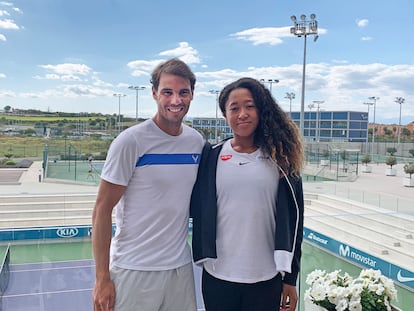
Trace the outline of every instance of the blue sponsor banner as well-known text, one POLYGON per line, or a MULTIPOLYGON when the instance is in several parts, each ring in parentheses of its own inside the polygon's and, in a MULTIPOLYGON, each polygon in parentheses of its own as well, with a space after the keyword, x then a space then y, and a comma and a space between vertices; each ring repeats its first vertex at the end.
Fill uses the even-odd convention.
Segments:
POLYGON ((320 233, 304 227, 304 239, 309 242, 337 256, 347 260, 365 268, 370 268, 376 270, 380 270, 383 275, 388 277, 405 287, 414 290, 414 273, 410 271, 390 263, 384 260, 353 247, 345 243, 338 241, 320 233))
MULTIPOLYGON (((58 239, 81 238, 90 237, 92 233, 92 226, 60 226, 58 227, 27 228, 8 229, 4 229, 0 230, 0 241, 8 241, 6 242, 15 241, 29 240, 58 239)), ((114 224, 112 227, 113 235, 116 229, 114 224)))
POLYGON ((408 287, 412 289, 414 289, 414 274, 413 272, 392 264, 390 264, 390 277, 394 280, 395 280, 401 284, 408 287))
MULTIPOLYGON (((87 225, 83 226, 61 226, 49 227, 27 228, 0 229, 0 242, 7 242, 29 240, 59 239, 80 238, 90 237, 92 234, 92 225, 87 225)), ((189 233, 193 232, 192 231, 192 219, 190 219, 189 224, 189 233)), ((115 235, 116 227, 113 223, 112 228, 112 234, 115 235)))

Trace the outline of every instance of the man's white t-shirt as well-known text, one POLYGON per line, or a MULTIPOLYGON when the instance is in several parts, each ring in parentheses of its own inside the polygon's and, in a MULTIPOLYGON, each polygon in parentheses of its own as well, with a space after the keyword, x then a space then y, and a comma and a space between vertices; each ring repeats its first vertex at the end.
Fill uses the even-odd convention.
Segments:
POLYGON ((126 269, 152 271, 172 269, 179 267, 191 262, 191 252, 187 241, 188 229, 189 206, 192 189, 195 181, 203 143, 203 138, 197 131, 183 124, 183 132, 178 136, 171 136, 159 129, 153 120, 149 120, 125 130, 114 140, 109 150, 102 173, 101 178, 113 184, 127 186, 126 192, 116 206, 116 231, 111 244, 111 265, 126 269))

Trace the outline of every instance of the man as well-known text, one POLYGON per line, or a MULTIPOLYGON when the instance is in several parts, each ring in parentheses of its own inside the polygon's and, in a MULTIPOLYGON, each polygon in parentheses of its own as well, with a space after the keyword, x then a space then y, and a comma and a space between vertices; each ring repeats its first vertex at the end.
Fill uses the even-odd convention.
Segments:
POLYGON ((194 283, 190 249, 187 242, 189 207, 192 188, 196 178, 199 160, 204 138, 198 132, 182 123, 194 94, 195 76, 187 65, 178 59, 171 59, 156 67, 152 74, 152 95, 157 104, 157 112, 153 118, 125 130, 112 142, 101 176, 101 181, 92 219, 93 229, 92 241, 96 270, 96 279, 93 294, 95 311, 124 310, 157 311, 196 311, 194 283), (116 232, 112 240, 112 221, 111 216, 116 206, 116 232))

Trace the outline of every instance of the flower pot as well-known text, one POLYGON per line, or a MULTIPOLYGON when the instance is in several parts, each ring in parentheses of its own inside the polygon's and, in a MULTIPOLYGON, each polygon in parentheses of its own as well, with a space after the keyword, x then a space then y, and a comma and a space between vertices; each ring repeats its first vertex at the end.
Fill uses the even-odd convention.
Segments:
POLYGON ((385 172, 386 176, 396 176, 397 170, 394 168, 386 168, 385 172))
POLYGON ((371 173, 372 171, 372 166, 364 165, 366 166, 362 166, 362 172, 367 173, 371 173))
POLYGON ((404 178, 403 179, 403 185, 407 187, 414 187, 414 178, 406 177, 404 178))

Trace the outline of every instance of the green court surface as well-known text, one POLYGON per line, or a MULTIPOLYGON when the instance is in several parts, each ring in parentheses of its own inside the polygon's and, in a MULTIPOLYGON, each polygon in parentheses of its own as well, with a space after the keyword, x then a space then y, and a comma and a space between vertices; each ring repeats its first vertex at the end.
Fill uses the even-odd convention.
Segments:
POLYGON ((7 245, 0 245, 0 261, 3 259, 7 248, 7 245))
MULTIPOLYGON (((17 264, 62 261, 92 259, 92 248, 91 241, 86 240, 86 241, 67 242, 59 243, 46 243, 42 242, 35 244, 15 244, 11 246, 11 264, 17 264)), ((2 247, 2 253, 4 253, 6 246, 2 247)))
MULTIPOLYGON (((25 244, 19 243, 11 245, 11 264, 16 264, 33 263, 78 260, 84 260, 93 259, 92 244, 90 239, 84 239, 86 240, 61 242, 48 243, 44 241, 40 241, 36 243, 25 244)), ((4 256, 7 246, 8 245, 0 245, 0 255, 4 256)), ((189 234, 188 239, 189 243, 191 243, 191 234, 189 234)))
POLYGON ((100 180, 100 174, 103 166, 103 162, 95 161, 90 163, 87 161, 75 160, 77 161, 72 160, 70 161, 49 161, 47 167, 46 179, 47 178, 65 180, 81 183, 94 184, 99 184, 100 180))

